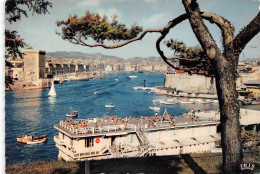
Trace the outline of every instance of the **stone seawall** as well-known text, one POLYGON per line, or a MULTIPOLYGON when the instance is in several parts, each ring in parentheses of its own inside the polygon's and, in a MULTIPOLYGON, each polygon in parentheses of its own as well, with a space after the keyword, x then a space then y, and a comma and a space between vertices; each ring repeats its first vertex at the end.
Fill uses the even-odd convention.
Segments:
POLYGON ((194 93, 182 92, 177 92, 175 89, 163 87, 156 87, 154 91, 155 94, 163 95, 167 95, 175 97, 179 97, 196 98, 200 98, 213 99, 217 99, 217 94, 203 93, 196 93, 192 92, 194 93))
POLYGON ((199 75, 190 75, 186 73, 180 73, 182 74, 175 73, 171 73, 173 74, 166 74, 165 77, 165 83, 164 85, 165 87, 174 89, 177 91, 182 91, 188 93, 216 93, 215 81, 213 77, 207 77, 199 75))

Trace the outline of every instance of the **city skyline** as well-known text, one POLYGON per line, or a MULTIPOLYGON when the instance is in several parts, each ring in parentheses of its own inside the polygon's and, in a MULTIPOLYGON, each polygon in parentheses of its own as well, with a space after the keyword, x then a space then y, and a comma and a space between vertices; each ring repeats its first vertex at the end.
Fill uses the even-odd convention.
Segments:
MULTIPOLYGON (((144 37, 142 41, 138 41, 127 45, 121 48, 109 50, 102 48, 90 48, 81 46, 77 46, 61 39, 55 32, 61 29, 56 25, 56 21, 61 20, 66 20, 71 15, 83 16, 86 11, 93 13, 98 13, 101 15, 106 15, 109 17, 116 15, 120 23, 126 24, 129 27, 134 24, 141 26, 145 29, 152 28, 159 28, 163 27, 171 20, 186 12, 181 2, 182 1, 172 1, 166 0, 162 1, 156 0, 144 0, 140 1, 134 0, 114 0, 110 1, 106 0, 84 0, 74 1, 68 0, 62 1, 60 0, 52 1, 53 7, 49 9, 50 14, 40 15, 28 13, 28 18, 23 16, 21 20, 15 23, 10 24, 5 21, 6 29, 17 30, 22 38, 34 49, 39 50, 43 50, 47 52, 62 51, 76 51, 86 53, 100 53, 123 58, 140 57, 148 57, 152 56, 159 57, 155 45, 159 34, 149 34, 144 37)), ((226 1, 218 1, 214 0, 208 1, 202 0, 198 0, 201 11, 205 11, 215 13, 224 17, 233 22, 235 29, 235 35, 256 16, 259 10, 259 6, 260 2, 255 0, 236 1, 232 0, 226 1)), ((175 39, 182 41, 189 46, 195 46, 199 44, 192 31, 187 20, 184 23, 177 26, 166 39, 166 40, 175 39)), ((246 47, 240 56, 240 60, 251 58, 259 58, 258 50, 260 38, 258 34, 246 47)), ((219 47, 221 48, 221 43, 220 32, 218 28, 208 23, 206 23, 219 47)), ((164 46, 164 50, 168 56, 172 56, 173 52, 164 46)), ((114 43, 106 43, 110 44, 114 43)))

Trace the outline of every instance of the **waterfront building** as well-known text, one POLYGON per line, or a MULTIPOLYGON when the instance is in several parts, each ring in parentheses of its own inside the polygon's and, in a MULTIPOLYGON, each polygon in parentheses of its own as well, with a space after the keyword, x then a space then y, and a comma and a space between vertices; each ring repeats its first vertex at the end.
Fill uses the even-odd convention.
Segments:
POLYGON ((126 63, 125 66, 125 71, 129 72, 132 71, 132 67, 131 63, 126 63))
POLYGON ((16 80, 23 81, 24 76, 23 67, 23 61, 19 60, 10 60, 9 59, 8 64, 8 66, 6 61, 5 72, 5 76, 9 76, 11 78, 16 80))
POLYGON ((139 70, 148 71, 149 72, 153 71, 153 66, 151 65, 144 65, 140 66, 139 70))
POLYGON ((108 73, 113 71, 113 65, 106 65, 105 68, 105 72, 108 73))
MULTIPOLYGON (((218 127, 220 118, 219 111, 191 111, 181 116, 170 116, 165 109, 163 116, 153 115, 155 116, 144 116, 140 118, 131 117, 119 118, 115 115, 98 118, 67 120, 61 120, 59 125, 55 125, 54 128, 58 130, 59 134, 53 137, 59 152, 58 158, 68 161, 78 161, 102 159, 151 156, 160 156, 184 154, 195 153, 212 153, 221 152, 220 143, 221 138, 218 127)), ((260 123, 259 111, 245 109, 241 109, 240 114, 240 118, 241 126, 244 128, 251 125, 254 127, 260 123)))
POLYGON ((37 50, 24 50, 24 56, 22 61, 17 60, 19 61, 10 60, 10 64, 13 64, 9 67, 11 68, 6 68, 6 76, 8 76, 12 79, 14 80, 14 84, 9 84, 9 89, 6 90, 15 90, 30 89, 34 89, 48 87, 49 85, 49 79, 45 79, 46 71, 45 62, 46 64, 45 51, 37 50))
POLYGON ((189 153, 207 153, 219 151, 216 147, 220 140, 220 136, 217 130, 217 125, 219 124, 219 120, 214 119, 209 121, 208 118, 196 118, 193 112, 188 115, 174 117, 169 115, 167 112, 162 116, 155 115, 150 117, 146 116, 139 118, 130 117, 122 118, 118 118, 114 115, 110 117, 100 118, 73 120, 61 120, 59 125, 54 126, 60 133, 53 138, 59 151, 59 158, 68 161, 88 160, 114 158, 131 157, 154 156, 175 155, 189 153))
POLYGON ((252 81, 248 81, 244 83, 246 86, 246 91, 249 92, 250 92, 248 96, 251 97, 255 98, 259 98, 260 96, 260 80, 250 80, 252 81))
POLYGON ((168 70, 168 65, 166 64, 156 64, 152 67, 154 67, 153 70, 153 71, 158 72, 167 72, 168 70))

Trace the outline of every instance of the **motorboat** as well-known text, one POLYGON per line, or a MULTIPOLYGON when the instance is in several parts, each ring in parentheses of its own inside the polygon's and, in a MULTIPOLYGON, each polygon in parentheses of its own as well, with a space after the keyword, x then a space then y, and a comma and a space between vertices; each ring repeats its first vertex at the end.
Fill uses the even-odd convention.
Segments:
POLYGON ((129 78, 136 78, 138 77, 134 75, 130 75, 129 78))
POLYGON ((114 108, 115 106, 116 105, 109 104, 104 106, 107 108, 114 108))
POLYGON ((159 111, 160 109, 160 107, 155 107, 157 106, 151 107, 153 106, 149 107, 149 109, 156 111, 159 111))
POLYGON ((159 104, 160 103, 161 104, 165 104, 167 102, 164 100, 160 100, 159 104))
POLYGON ((74 117, 78 116, 78 111, 73 111, 69 114, 66 114, 67 117, 74 117))
POLYGON ((47 139, 47 135, 37 136, 39 137, 34 137, 33 133, 31 136, 28 136, 26 133, 26 135, 22 137, 20 135, 17 139, 17 142, 27 144, 37 144, 45 142, 47 139))

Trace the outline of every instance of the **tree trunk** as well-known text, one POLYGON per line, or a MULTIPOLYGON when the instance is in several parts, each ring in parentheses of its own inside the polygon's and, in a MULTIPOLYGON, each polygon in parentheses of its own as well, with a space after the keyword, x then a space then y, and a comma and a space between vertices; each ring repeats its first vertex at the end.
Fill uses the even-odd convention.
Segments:
POLYGON ((237 98, 236 85, 236 74, 237 76, 236 69, 236 63, 230 60, 228 60, 221 56, 216 66, 216 72, 215 76, 216 80, 216 86, 218 95, 220 112, 221 120, 221 141, 223 157, 223 169, 225 173, 239 173, 240 168, 239 168, 242 161, 242 151, 240 130, 239 115, 240 110, 239 105, 237 98))

